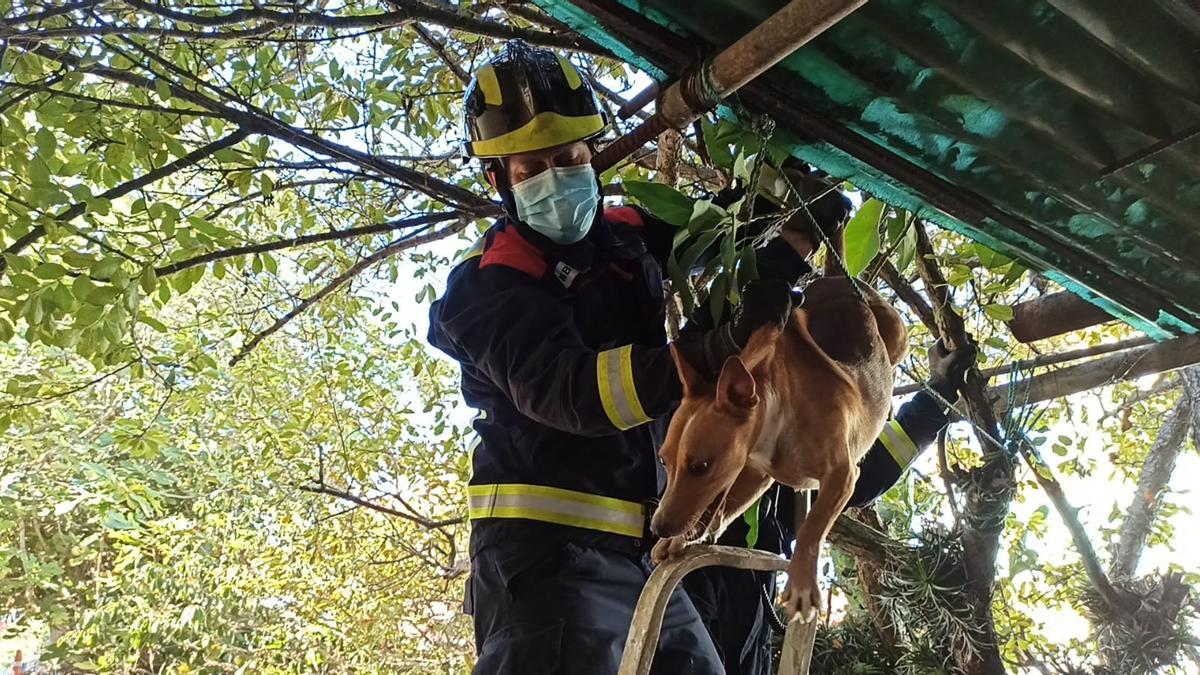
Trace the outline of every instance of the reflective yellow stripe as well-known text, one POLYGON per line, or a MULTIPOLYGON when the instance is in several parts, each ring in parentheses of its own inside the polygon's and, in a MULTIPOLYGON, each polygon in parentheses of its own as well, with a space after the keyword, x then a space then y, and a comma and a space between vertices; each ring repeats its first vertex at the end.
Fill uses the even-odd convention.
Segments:
POLYGON ((491 138, 474 141, 469 144, 471 154, 478 157, 499 157, 539 150, 592 137, 605 129, 604 118, 599 114, 583 116, 566 116, 549 111, 537 114, 525 125, 504 134, 491 138))
POLYGON ((558 56, 558 60, 563 71, 565 79, 570 89, 574 90, 579 88, 582 82, 580 77, 575 67, 567 59, 562 56, 558 56))
POLYGON ((487 105, 500 106, 503 102, 503 97, 496 73, 493 66, 489 64, 480 69, 476 73, 476 79, 477 85, 482 93, 484 98, 484 103, 487 105))
POLYGON ((897 464, 902 469, 908 467, 916 457, 919 450, 897 420, 890 420, 884 427, 879 438, 897 464))
POLYGON ((631 351, 633 345, 624 346, 600 352, 597 357, 597 384, 603 407, 612 424, 620 430, 625 430, 650 421, 640 402, 633 379, 631 351))
POLYGON ((472 497, 496 495, 526 495, 547 497, 591 505, 627 514, 641 514, 643 508, 638 503, 582 492, 540 485, 513 483, 511 484, 481 484, 468 486, 468 495, 472 497))
POLYGON ((535 520, 634 537, 642 537, 644 524, 641 506, 637 503, 553 487, 523 484, 494 484, 490 485, 472 485, 468 487, 470 519, 503 518, 535 520))

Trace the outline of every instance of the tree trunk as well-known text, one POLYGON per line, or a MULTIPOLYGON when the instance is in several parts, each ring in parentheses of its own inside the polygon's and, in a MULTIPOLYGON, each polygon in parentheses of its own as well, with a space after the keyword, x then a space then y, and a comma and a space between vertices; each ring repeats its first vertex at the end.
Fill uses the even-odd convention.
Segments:
POLYGON ((1110 574, 1115 577, 1133 577, 1160 505, 1162 493, 1166 488, 1175 468, 1178 457, 1185 443, 1188 430, 1197 426, 1200 413, 1200 367, 1192 367, 1182 372, 1184 386, 1181 396, 1159 429, 1156 438, 1145 459, 1135 492, 1127 509, 1119 531, 1117 548, 1110 566, 1110 574))
POLYGON ((1008 384, 998 385, 987 390, 987 395, 1001 411, 1007 408, 1010 398, 1017 407, 1059 398, 1113 383, 1152 374, 1165 372, 1200 363, 1200 338, 1189 336, 1148 346, 1135 348, 1008 384))
MULTIPOLYGON (((1004 675, 1006 670, 998 645, 992 612, 996 557, 1007 514, 1015 492, 1015 465, 1005 448, 997 446, 1001 435, 994 407, 985 390, 987 382, 975 365, 967 371, 962 389, 963 400, 983 452, 983 464, 970 470, 964 486, 962 537, 968 599, 972 609, 970 620, 978 635, 977 650, 953 655, 956 668, 968 675, 1004 675)), ((971 342, 962 318, 953 307, 945 278, 935 260, 933 248, 924 227, 918 225, 915 262, 919 274, 932 300, 931 307, 939 336, 949 349, 963 348, 971 342)))

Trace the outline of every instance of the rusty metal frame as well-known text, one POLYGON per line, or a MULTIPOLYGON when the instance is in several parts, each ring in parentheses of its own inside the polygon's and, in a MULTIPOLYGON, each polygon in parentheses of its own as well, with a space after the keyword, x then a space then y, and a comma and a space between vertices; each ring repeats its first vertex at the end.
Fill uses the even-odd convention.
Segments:
MULTIPOLYGON (((1079 249, 1075 243, 1053 233, 1042 231, 1026 220, 1002 210, 977 193, 963 189, 824 116, 790 102, 769 82, 759 78, 739 90, 739 99, 753 108, 770 115, 780 122, 814 139, 819 139, 871 167, 904 182, 933 206, 971 227, 980 228, 983 220, 991 220, 1050 252, 1073 267, 1064 271, 1070 276, 1103 279, 1110 289, 1118 290, 1121 296, 1120 306, 1153 325, 1161 312, 1175 313, 1173 300, 1148 283, 1115 273, 1110 266, 1079 249)), ((640 55, 672 75, 683 73, 701 57, 703 46, 681 36, 617 2, 602 0, 569 0, 576 6, 588 13, 640 55)), ((1046 261, 1037 261, 1047 268, 1054 267, 1046 261)))

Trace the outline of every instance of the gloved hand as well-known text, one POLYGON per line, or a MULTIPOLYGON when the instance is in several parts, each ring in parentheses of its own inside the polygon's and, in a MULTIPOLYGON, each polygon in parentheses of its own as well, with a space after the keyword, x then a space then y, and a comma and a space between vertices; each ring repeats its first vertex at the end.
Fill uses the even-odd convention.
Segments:
POLYGON ((783 327, 789 318, 793 307, 793 292, 785 281, 760 279, 750 282, 742 291, 742 301, 735 311, 733 319, 710 331, 680 335, 675 344, 677 352, 702 376, 715 380, 728 357, 740 353, 756 330, 765 326, 783 327))
POLYGON ((953 403, 957 401, 961 387, 965 384, 965 374, 975 361, 978 348, 973 344, 951 351, 945 345, 940 338, 928 351, 930 376, 928 385, 949 402, 953 403))
POLYGON ((852 210, 852 204, 842 191, 836 188, 836 182, 812 174, 808 174, 792 169, 785 169, 783 173, 804 200, 816 200, 808 205, 808 213, 801 209, 783 224, 784 233, 793 232, 806 238, 814 250, 823 240, 813 230, 813 219, 826 238, 830 238, 845 225, 852 210))

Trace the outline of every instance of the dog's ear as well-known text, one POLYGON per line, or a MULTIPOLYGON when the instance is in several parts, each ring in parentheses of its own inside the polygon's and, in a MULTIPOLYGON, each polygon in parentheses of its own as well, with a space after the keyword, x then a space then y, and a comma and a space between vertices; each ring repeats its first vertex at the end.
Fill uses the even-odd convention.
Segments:
POLYGON ((675 345, 671 343, 671 352, 682 386, 684 397, 699 396, 712 393, 712 383, 701 375, 678 351, 675 345))
POLYGON ((736 356, 730 356, 724 364, 717 383, 717 404, 733 411, 743 413, 748 412, 758 404, 758 397, 756 391, 756 384, 753 377, 741 359, 736 356))

